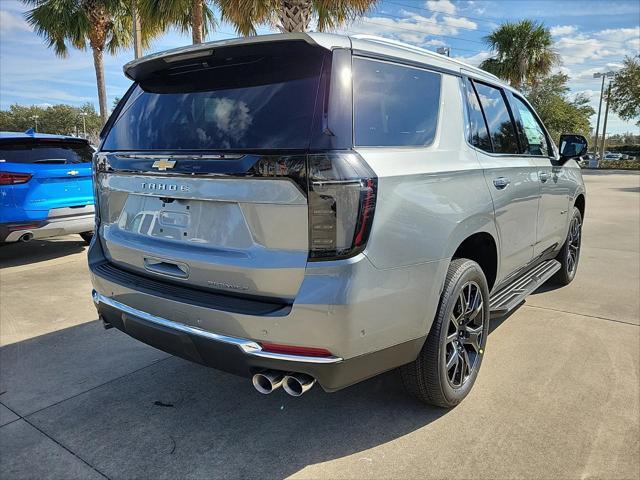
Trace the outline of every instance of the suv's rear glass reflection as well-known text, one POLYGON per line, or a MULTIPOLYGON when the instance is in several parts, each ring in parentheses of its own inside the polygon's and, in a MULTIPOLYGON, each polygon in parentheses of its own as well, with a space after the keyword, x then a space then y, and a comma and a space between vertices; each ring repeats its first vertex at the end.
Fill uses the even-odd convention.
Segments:
POLYGON ((268 53, 222 58, 211 57, 191 64, 173 67, 142 82, 131 96, 105 140, 103 150, 228 150, 251 149, 304 149, 309 145, 324 54, 307 46, 306 48, 292 47, 268 53))

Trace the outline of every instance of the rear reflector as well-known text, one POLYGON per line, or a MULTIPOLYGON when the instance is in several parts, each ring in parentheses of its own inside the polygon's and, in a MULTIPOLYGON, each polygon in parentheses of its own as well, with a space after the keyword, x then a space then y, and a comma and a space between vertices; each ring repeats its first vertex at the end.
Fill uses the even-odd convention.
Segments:
POLYGON ((28 182, 32 177, 32 175, 27 173, 2 172, 1 172, 0 173, 0 185, 8 185, 23 184, 28 182))
POLYGON ((297 346, 288 345, 264 342, 259 343, 263 350, 268 352, 302 356, 319 357, 330 357, 333 355, 328 350, 321 348, 297 346))
POLYGON ((29 224, 18 224, 8 225, 8 227, 7 227, 10 232, 15 231, 30 230, 39 228, 41 224, 39 223, 31 223, 29 224))

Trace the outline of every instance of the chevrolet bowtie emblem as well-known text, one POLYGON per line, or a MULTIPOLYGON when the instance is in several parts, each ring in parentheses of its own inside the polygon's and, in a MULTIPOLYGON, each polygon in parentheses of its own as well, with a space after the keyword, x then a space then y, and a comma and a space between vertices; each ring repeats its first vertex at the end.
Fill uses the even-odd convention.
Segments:
POLYGON ((79 171, 75 170, 71 170, 67 172, 67 175, 74 176, 79 174, 79 171))
POLYGON ((161 171, 165 171, 166 170, 174 167, 176 163, 176 161, 163 159, 162 160, 158 160, 153 163, 151 167, 156 168, 161 171))

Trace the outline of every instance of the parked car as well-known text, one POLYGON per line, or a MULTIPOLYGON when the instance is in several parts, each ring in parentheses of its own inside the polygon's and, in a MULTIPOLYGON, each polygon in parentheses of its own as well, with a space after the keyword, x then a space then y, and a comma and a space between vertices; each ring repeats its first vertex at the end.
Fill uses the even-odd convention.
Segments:
POLYGON ((0 132, 0 244, 78 233, 88 245, 93 234, 94 223, 94 208, 91 165, 93 150, 86 140, 73 137, 32 133, 0 132))
POLYGON ((268 394, 282 386, 287 393, 298 397, 318 382, 326 391, 335 391, 399 366, 406 389, 422 401, 451 408, 468 395, 481 367, 491 316, 506 315, 553 275, 560 286, 573 281, 578 263, 586 194, 576 159, 586 152, 586 139, 572 134, 561 137, 559 152, 535 112, 521 94, 486 72, 432 52, 380 38, 311 34, 285 34, 245 38, 172 50, 128 63, 124 72, 135 82, 112 114, 96 156, 97 236, 89 251, 94 301, 106 327, 115 327, 144 342, 196 362, 251 378, 257 391, 268 394))
POLYGON ((604 157, 605 162, 606 161, 617 160, 621 160, 622 158, 622 154, 618 153, 615 153, 607 152, 604 157))

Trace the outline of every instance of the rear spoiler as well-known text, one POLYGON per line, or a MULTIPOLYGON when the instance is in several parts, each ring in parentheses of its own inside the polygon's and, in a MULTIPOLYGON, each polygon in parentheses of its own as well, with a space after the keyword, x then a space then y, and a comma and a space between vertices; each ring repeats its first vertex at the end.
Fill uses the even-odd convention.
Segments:
POLYGON ((351 43, 348 37, 330 34, 310 33, 288 33, 286 34, 275 34, 237 38, 182 47, 149 55, 125 64, 123 68, 125 75, 133 81, 140 81, 157 71, 163 70, 174 63, 208 57, 223 49, 280 42, 302 41, 311 45, 331 50, 335 48, 351 48, 351 43))

